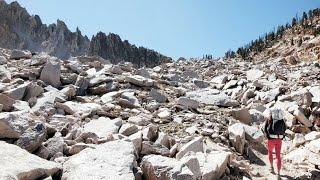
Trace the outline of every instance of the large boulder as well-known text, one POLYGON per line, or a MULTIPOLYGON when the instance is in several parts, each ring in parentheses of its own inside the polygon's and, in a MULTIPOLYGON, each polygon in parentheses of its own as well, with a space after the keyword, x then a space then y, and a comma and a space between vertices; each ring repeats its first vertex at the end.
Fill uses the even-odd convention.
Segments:
POLYGON ((218 84, 225 84, 228 79, 228 76, 226 75, 220 75, 215 77, 209 82, 213 83, 218 84))
POLYGON ((64 141, 64 140, 58 132, 54 137, 50 138, 49 140, 44 143, 44 145, 48 151, 48 158, 52 158, 53 157, 58 153, 63 153, 64 151, 65 146, 64 141))
POLYGON ((320 103, 320 86, 313 86, 315 87, 311 87, 309 90, 309 91, 312 95, 312 102, 319 103, 320 103))
POLYGON ((47 131, 45 126, 43 123, 37 122, 33 127, 29 127, 19 138, 16 142, 15 144, 24 149, 25 149, 30 152, 34 152, 41 144, 46 138, 47 134, 47 131))
POLYGON ((75 86, 77 86, 78 87, 76 95, 77 94, 78 96, 82 96, 86 95, 87 90, 89 87, 90 83, 89 78, 81 75, 80 74, 77 78, 76 83, 75 81, 75 86))
POLYGON ((191 151, 192 152, 202 152, 204 151, 203 146, 203 137, 197 137, 195 138, 181 147, 179 151, 176 155, 176 156, 177 159, 181 159, 185 154, 191 151))
POLYGON ((142 144, 141 152, 139 152, 143 155, 154 154, 159 154, 165 156, 169 156, 170 154, 170 150, 166 147, 160 144, 149 142, 151 141, 143 141, 142 144))
POLYGON ((296 110, 295 108, 294 115, 299 122, 300 122, 307 127, 311 127, 312 126, 312 122, 308 119, 306 117, 301 110, 297 108, 296 110))
POLYGON ((310 142, 310 143, 306 145, 306 147, 309 151, 308 158, 309 162, 315 165, 320 166, 320 139, 317 139, 310 142))
POLYGON ((43 96, 39 97, 36 102, 36 104, 32 107, 31 111, 36 113, 45 112, 52 111, 50 110, 54 109, 54 102, 64 102, 65 100, 65 95, 64 95, 56 89, 51 87, 52 88, 48 88, 48 87, 46 88, 47 92, 43 93, 43 96))
POLYGON ((96 112, 97 110, 101 109, 101 105, 94 103, 80 103, 69 101, 68 101, 64 103, 56 103, 56 106, 61 109, 62 109, 67 113, 73 115, 88 115, 92 113, 92 112, 96 112))
POLYGON ((0 113, 0 138, 13 138, 17 139, 28 129, 29 125, 28 119, 25 114, 23 114, 16 112, 10 113, 6 112, 4 113, 0 113))
POLYGON ((199 106, 199 102, 195 100, 185 97, 181 97, 176 100, 176 104, 183 107, 193 109, 197 109, 199 106))
POLYGON ((17 139, 16 144, 22 148, 23 148, 31 152, 32 152, 38 148, 45 139, 47 134, 46 128, 42 122, 35 122, 31 119, 35 118, 24 113, 18 112, 14 112, 10 113, 6 112, 7 113, 0 113, 0 138, 2 138, 17 139))
POLYGON ((253 70, 248 70, 246 73, 247 80, 252 81, 258 80, 260 78, 264 75, 264 72, 258 69, 251 69, 253 70))
POLYGON ((4 94, 5 94, 11 98, 17 100, 22 100, 25 95, 26 90, 29 84, 30 83, 25 83, 20 85, 19 85, 16 87, 4 92, 4 94))
POLYGON ((0 104, 2 104, 3 105, 2 110, 5 111, 11 111, 13 109, 13 105, 15 102, 16 101, 12 98, 4 94, 0 94, 0 104))
POLYGON ((243 123, 248 124, 252 123, 251 122, 251 117, 248 109, 244 108, 239 108, 237 109, 233 109, 229 111, 229 114, 234 118, 238 120, 243 123))
POLYGON ((159 155, 148 155, 143 157, 141 164, 141 168, 143 172, 143 175, 144 179, 153 180, 161 179, 165 180, 170 179, 178 179, 191 180, 195 180, 192 173, 189 169, 188 167, 184 166, 177 160, 173 158, 166 157, 159 155))
POLYGON ((149 94, 153 99, 160 103, 165 103, 167 101, 167 97, 160 92, 155 89, 151 89, 150 93, 149 94))
POLYGON ((210 105, 214 105, 224 107, 236 107, 240 105, 239 101, 233 100, 226 94, 220 92, 219 90, 213 89, 201 89, 197 91, 187 92, 186 97, 197 101, 204 104, 210 105))
POLYGON ((13 50, 10 55, 10 59, 23 59, 21 58, 29 59, 33 56, 32 55, 30 51, 14 50, 13 50))
POLYGON ((130 142, 120 140, 108 142, 98 146, 94 149, 88 148, 73 156, 63 164, 63 173, 62 180, 74 180, 83 179, 92 180, 99 179, 122 180, 135 180, 133 169, 136 163, 135 161, 134 150, 133 144, 130 142))
POLYGON ((0 141, 0 169, 1 173, 0 178, 5 177, 11 177, 11 179, 27 180, 32 179, 37 179, 44 178, 50 176, 54 177, 59 178, 60 174, 61 166, 57 163, 45 160, 26 151, 22 149, 17 146, 0 141))
POLYGON ((228 127, 229 141, 230 139, 231 144, 236 150, 237 151, 241 154, 245 153, 244 152, 245 142, 246 144, 245 137, 245 130, 243 126, 244 125, 240 123, 236 123, 228 127))
POLYGON ((26 90, 25 95, 23 99, 27 101, 31 98, 36 97, 37 97, 43 93, 44 91, 44 89, 36 83, 32 82, 33 83, 29 83, 26 90))
POLYGON ((120 127, 122 123, 122 122, 120 119, 116 120, 112 120, 108 118, 102 117, 98 118, 100 119, 95 119, 84 125, 83 129, 82 134, 93 133, 97 135, 97 136, 101 138, 106 137, 110 134, 113 134, 118 133, 120 127))
POLYGON ((53 86, 54 87, 59 88, 61 84, 60 79, 61 69, 59 61, 55 60, 53 60, 49 59, 42 70, 40 75, 40 79, 46 83, 47 83, 53 86))
POLYGON ((198 153, 191 153, 182 158, 181 161, 194 173, 197 179, 201 178, 203 180, 218 180, 225 172, 227 168, 227 166, 230 160, 230 155, 231 153, 220 151, 213 151, 209 153, 196 152, 198 153), (200 174, 200 176, 196 176, 198 174, 200 174))
POLYGON ((146 78, 142 76, 138 75, 135 75, 131 76, 126 76, 126 79, 125 80, 129 83, 139 86, 146 87, 150 87, 154 85, 154 81, 152 79, 146 78))

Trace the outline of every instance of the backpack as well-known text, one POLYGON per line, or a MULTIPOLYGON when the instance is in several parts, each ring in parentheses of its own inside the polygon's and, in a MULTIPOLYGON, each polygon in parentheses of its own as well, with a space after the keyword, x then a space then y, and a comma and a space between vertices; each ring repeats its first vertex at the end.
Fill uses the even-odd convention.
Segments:
POLYGON ((268 124, 267 131, 268 129, 268 134, 273 135, 285 135, 286 127, 286 125, 283 118, 283 114, 281 110, 277 109, 271 111, 272 117, 272 123, 268 124))

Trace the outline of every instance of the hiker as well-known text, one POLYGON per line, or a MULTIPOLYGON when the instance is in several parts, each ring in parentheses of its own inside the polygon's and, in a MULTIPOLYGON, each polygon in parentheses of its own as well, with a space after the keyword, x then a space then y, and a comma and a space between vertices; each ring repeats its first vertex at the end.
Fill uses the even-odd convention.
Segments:
POLYGON ((273 161, 273 151, 275 148, 275 152, 277 163, 277 175, 280 176, 280 172, 282 164, 281 159, 281 157, 280 152, 281 154, 282 139, 284 138, 286 127, 283 117, 282 111, 277 109, 271 111, 267 109, 264 113, 266 117, 266 119, 264 127, 264 132, 267 139, 267 143, 268 155, 270 163, 270 172, 274 174, 273 161))

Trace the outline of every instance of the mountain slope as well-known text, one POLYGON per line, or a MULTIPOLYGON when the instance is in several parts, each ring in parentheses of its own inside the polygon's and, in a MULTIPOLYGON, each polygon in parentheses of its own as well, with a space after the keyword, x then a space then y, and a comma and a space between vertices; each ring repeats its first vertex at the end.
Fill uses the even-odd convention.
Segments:
POLYGON ((8 4, 4 1, 0 0, 0 47, 12 49, 25 49, 37 52, 46 52, 51 55, 58 57, 62 59, 67 59, 72 56, 89 55, 98 55, 115 63, 122 61, 128 61, 140 66, 155 66, 164 61, 170 60, 171 59, 156 52, 142 47, 138 48, 127 41, 122 41, 118 35, 114 34, 105 35, 104 33, 100 32, 96 34, 90 42, 87 36, 82 35, 78 28, 75 32, 71 32, 63 21, 57 20, 56 24, 45 25, 41 21, 40 17, 37 15, 31 16, 26 9, 21 7, 19 3, 15 2, 8 4))
POLYGON ((255 40, 244 46, 239 48, 236 52, 230 51, 226 53, 226 58, 234 58, 234 57, 246 60, 265 60, 278 58, 283 60, 285 62, 293 64, 301 60, 305 61, 314 60, 320 60, 320 8, 312 10, 311 9, 308 13, 304 12, 301 18, 293 17, 291 24, 287 23, 286 25, 278 26, 277 30, 267 33, 263 36, 255 40))

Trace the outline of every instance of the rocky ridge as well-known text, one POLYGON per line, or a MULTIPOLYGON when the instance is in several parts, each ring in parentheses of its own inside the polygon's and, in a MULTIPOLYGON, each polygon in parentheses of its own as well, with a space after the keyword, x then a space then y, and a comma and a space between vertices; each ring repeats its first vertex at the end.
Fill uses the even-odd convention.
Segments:
POLYGON ((14 2, 7 4, 4 0, 0 0, 0 47, 4 48, 13 49, 28 50, 32 52, 45 52, 52 56, 55 56, 61 59, 67 59, 73 56, 84 56, 88 55, 93 56, 98 56, 116 63, 123 61, 127 61, 139 66, 145 66, 149 67, 158 65, 163 62, 170 61, 169 57, 164 56, 159 53, 149 49, 132 45, 127 40, 123 41, 118 35, 111 33, 107 35, 101 32, 97 33, 91 40, 86 36, 82 35, 81 31, 77 27, 76 32, 71 32, 63 21, 57 19, 57 24, 44 25, 38 15, 30 16, 27 10, 21 7, 18 2, 14 2))
POLYGON ((52 179, 177 179, 256 179, 263 178, 272 179, 276 177, 267 172, 266 150, 261 126, 265 119, 263 112, 267 109, 277 108, 282 110, 288 128, 283 146, 284 168, 282 172, 284 178, 319 179, 320 139, 320 104, 319 61, 301 62, 293 65, 280 61, 239 62, 234 60, 220 61, 209 60, 197 61, 179 61, 160 65, 153 68, 135 68, 132 63, 126 62, 116 65, 97 57, 88 57, 84 60, 78 56, 64 61, 43 53, 35 55, 27 51, 0 49, 0 102, 2 110, 0 114, 0 157, 4 162, 14 154, 15 167, 0 163, 0 177, 4 179, 43 179, 48 177, 52 179))

